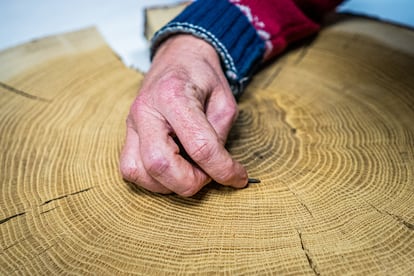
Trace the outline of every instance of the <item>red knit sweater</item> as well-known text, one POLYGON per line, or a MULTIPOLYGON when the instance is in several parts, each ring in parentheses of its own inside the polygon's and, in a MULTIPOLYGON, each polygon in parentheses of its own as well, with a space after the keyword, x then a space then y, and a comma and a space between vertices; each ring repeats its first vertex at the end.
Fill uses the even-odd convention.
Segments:
POLYGON ((156 52, 157 47, 168 37, 177 33, 188 33, 205 40, 215 48, 222 61, 222 67, 233 92, 236 96, 240 95, 257 67, 263 62, 280 53, 291 43, 304 38, 317 32, 320 27, 319 23, 323 15, 337 6, 343 0, 198 0, 189 6, 179 15, 156 33, 152 41, 152 55, 156 52))
POLYGON ((263 59, 267 59, 278 54, 284 50, 288 44, 313 34, 319 30, 319 22, 323 15, 328 12, 333 10, 342 0, 251 0, 230 0, 230 2, 237 6, 247 17, 258 33, 261 38, 265 40, 266 44, 266 51, 263 59))

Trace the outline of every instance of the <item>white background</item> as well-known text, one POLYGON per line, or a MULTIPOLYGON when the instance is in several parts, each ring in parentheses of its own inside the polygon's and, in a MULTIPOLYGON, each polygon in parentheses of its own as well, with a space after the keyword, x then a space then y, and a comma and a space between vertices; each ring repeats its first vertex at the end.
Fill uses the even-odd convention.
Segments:
MULTIPOLYGON (((92 0, 72 0, 66 1, 60 0, 0 0, 0 50, 38 38, 54 34, 92 26, 96 26, 109 44, 121 57, 126 65, 145 71, 149 67, 148 52, 148 45, 143 36, 143 11, 144 7, 174 3, 174 0, 108 0, 104 1, 92 0)), ((349 0, 339 7, 339 11, 346 10, 373 16, 409 25, 414 27, 414 1, 410 0, 349 0)))

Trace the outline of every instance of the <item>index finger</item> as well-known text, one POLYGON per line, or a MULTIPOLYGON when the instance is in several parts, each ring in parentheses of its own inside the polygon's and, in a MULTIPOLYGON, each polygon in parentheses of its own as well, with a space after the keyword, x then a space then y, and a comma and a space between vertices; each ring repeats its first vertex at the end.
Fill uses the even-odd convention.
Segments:
POLYGON ((247 172, 241 164, 232 158, 228 151, 225 148, 218 135, 208 120, 200 104, 196 102, 186 101, 188 102, 179 104, 184 108, 174 109, 165 109, 166 117, 187 153, 191 158, 195 162, 213 179, 220 184, 227 185, 239 188, 247 186, 247 172))

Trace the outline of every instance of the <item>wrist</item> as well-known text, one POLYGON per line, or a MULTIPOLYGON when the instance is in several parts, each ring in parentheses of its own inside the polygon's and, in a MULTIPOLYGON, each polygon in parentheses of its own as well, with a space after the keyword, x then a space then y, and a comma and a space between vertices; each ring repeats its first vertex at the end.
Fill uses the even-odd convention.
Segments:
POLYGON ((215 1, 196 1, 187 7, 183 12, 162 28, 155 34, 151 42, 151 50, 152 56, 158 51, 158 47, 167 39, 174 35, 187 33, 206 41, 213 46, 220 59, 221 70, 224 74, 233 93, 236 97, 240 96, 246 84, 263 57, 265 46, 264 40, 260 38, 255 29, 250 23, 248 19, 239 8, 228 0, 219 0, 215 1))
POLYGON ((158 47, 156 52, 153 58, 153 63, 162 62, 166 63, 166 60, 180 60, 182 56, 186 56, 187 61, 189 56, 195 60, 202 60, 210 64, 216 70, 220 70, 222 73, 222 69, 220 63, 220 59, 218 54, 214 47, 204 40, 194 36, 190 34, 177 34, 172 36, 167 39, 158 47))

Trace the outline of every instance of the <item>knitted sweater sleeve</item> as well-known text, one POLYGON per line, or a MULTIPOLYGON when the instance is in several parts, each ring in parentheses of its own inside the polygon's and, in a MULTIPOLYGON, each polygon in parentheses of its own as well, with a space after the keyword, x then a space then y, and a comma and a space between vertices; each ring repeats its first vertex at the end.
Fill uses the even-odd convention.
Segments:
POLYGON ((157 32, 152 39, 151 50, 152 57, 161 43, 170 36, 179 33, 188 33, 205 40, 215 48, 221 59, 223 69, 234 95, 239 96, 243 91, 246 84, 257 67, 263 62, 279 54, 291 43, 304 38, 317 32, 321 26, 317 23, 326 12, 333 10, 343 0, 198 0, 189 5, 184 11, 157 32))

